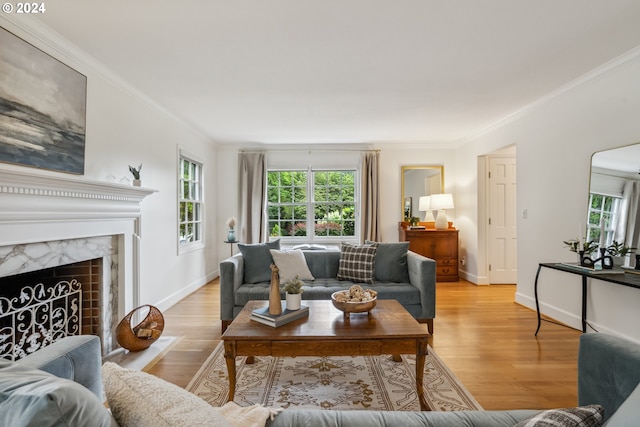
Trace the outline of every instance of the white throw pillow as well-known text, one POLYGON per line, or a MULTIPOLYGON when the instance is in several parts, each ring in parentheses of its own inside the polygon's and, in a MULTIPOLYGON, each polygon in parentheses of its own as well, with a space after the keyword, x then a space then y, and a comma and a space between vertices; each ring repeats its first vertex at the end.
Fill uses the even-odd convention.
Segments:
POLYGON ((295 279, 296 275, 301 280, 314 280, 314 277, 308 268, 304 254, 301 250, 295 250, 283 251, 271 249, 270 252, 279 271, 280 283, 282 284, 290 280, 295 279))
POLYGON ((179 427, 203 426, 220 427, 231 427, 232 425, 219 411, 197 396, 173 384, 147 373, 123 368, 113 362, 106 362, 102 368, 104 388, 108 403, 114 417, 121 426, 154 427, 174 426, 179 427))

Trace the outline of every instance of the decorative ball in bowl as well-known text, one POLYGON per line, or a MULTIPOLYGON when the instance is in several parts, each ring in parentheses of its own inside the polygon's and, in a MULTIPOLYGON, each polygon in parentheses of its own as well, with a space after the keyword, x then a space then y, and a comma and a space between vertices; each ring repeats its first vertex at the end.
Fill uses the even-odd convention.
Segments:
POLYGON ((369 312, 376 306, 377 300, 377 292, 370 289, 365 290, 358 285, 354 285, 348 290, 335 292, 331 295, 331 299, 334 306, 345 313, 344 314, 369 312))

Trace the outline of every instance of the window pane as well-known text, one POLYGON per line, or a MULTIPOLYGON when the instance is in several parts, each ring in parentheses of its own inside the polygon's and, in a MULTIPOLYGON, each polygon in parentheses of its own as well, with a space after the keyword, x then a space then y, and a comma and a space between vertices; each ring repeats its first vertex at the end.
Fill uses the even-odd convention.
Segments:
POLYGON ((293 231, 293 235, 296 236, 306 236, 307 234, 306 226, 306 222, 296 222, 294 225, 293 231))
POLYGON ((355 236, 355 222, 353 221, 344 221, 343 226, 343 235, 346 236, 355 236))
POLYGON ((279 193, 279 189, 277 188, 268 188, 267 192, 268 196, 268 203, 276 203, 279 201, 278 197, 279 193))
POLYGON ((343 190, 342 196, 342 200, 345 201, 353 202, 355 199, 355 189, 354 185, 349 187, 344 187, 343 190))
POLYGON ((299 171, 293 173, 293 181, 294 185, 306 188, 307 184, 307 173, 305 172, 299 171))
POLYGON ((280 190, 280 203, 289 203, 293 202, 293 197, 291 187, 281 187, 280 190))
POLYGON ((182 182, 182 193, 181 197, 184 199, 188 199, 189 197, 189 186, 188 182, 182 182))
POLYGON ((294 189, 294 193, 293 200, 297 203, 306 203, 307 196, 306 198, 307 191, 306 187, 295 187, 294 189))
POLYGON ((196 223, 195 225, 194 223, 194 239, 197 241, 201 240, 202 236, 201 235, 201 225, 200 223, 196 223))

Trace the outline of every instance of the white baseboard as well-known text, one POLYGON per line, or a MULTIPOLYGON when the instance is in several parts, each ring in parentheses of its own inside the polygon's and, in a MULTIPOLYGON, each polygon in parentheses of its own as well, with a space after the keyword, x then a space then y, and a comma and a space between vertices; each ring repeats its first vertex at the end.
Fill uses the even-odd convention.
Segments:
POLYGON ((477 285, 487 285, 489 284, 488 280, 486 276, 480 276, 472 274, 465 270, 461 269, 459 269, 459 274, 460 278, 461 278, 477 285))
MULTIPOLYGON (((540 311, 543 315, 577 330, 582 330, 582 323, 580 315, 575 314, 546 303, 540 301, 540 311)), ((531 297, 518 292, 516 292, 515 298, 515 302, 536 311, 535 299, 531 297)))
POLYGON ((219 276, 219 270, 216 270, 199 279, 186 286, 173 294, 159 301, 154 304, 160 311, 166 310, 174 305, 180 301, 212 280, 219 276))

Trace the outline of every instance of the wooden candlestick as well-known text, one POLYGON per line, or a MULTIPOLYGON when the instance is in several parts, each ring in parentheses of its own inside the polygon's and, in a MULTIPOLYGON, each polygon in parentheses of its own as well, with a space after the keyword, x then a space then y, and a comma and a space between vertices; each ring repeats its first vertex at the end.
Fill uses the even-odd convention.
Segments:
POLYGON ((271 264, 271 282, 269 298, 269 314, 276 316, 282 314, 282 308, 280 292, 279 281, 279 272, 278 268, 275 264, 271 264))

